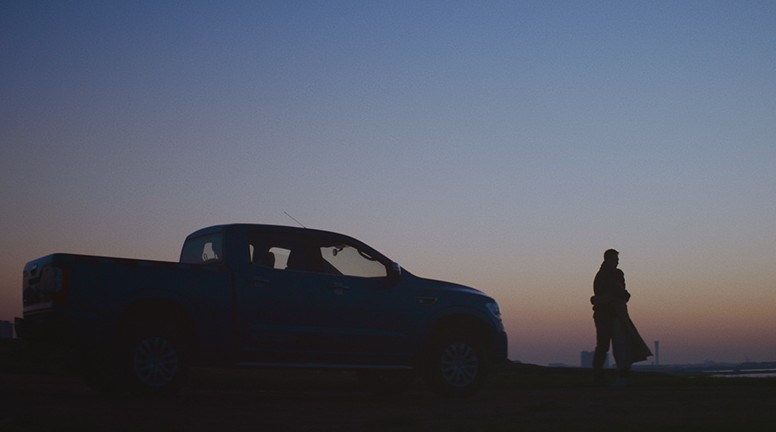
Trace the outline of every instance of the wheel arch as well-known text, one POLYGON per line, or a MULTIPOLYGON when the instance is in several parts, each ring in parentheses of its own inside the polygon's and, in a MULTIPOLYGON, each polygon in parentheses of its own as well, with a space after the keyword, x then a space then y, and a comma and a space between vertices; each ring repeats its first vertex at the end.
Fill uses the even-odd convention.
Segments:
POLYGON ((163 323, 176 326, 188 343, 193 343, 196 339, 196 327, 190 315, 181 304, 170 299, 153 297, 155 298, 146 298, 138 300, 128 306, 117 322, 116 328, 118 334, 124 334, 129 331, 131 326, 146 323, 163 323))
POLYGON ((471 314, 461 313, 455 313, 443 317, 436 321, 431 327, 424 341, 423 345, 427 347, 432 345, 433 341, 445 335, 457 333, 463 333, 472 334, 478 338, 484 345, 485 351, 490 358, 493 348, 493 342, 490 337, 491 331, 486 323, 480 318, 471 314))

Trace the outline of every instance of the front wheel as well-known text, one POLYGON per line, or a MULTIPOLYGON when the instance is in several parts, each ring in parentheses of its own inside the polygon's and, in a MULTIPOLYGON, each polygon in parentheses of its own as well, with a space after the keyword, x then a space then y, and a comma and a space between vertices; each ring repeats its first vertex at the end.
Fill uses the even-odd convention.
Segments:
POLYGON ((489 371, 489 367, 482 342, 476 336, 465 333, 449 334, 439 338, 431 345, 423 365, 425 382, 435 391, 443 396, 456 397, 467 397, 477 392, 485 382, 489 371))

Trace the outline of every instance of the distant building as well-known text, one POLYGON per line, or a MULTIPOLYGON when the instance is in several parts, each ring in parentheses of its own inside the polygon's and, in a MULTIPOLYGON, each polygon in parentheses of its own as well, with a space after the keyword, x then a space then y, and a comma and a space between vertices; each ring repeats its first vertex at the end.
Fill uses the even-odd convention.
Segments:
POLYGON ((0 339, 8 339, 13 338, 13 323, 12 323, 8 321, 0 321, 0 339))
MULTIPOLYGON (((580 354, 580 366, 583 368, 592 368, 593 364, 594 352, 590 351, 582 351, 580 354)), ((604 362, 604 368, 609 368, 609 356, 607 352, 604 362)))

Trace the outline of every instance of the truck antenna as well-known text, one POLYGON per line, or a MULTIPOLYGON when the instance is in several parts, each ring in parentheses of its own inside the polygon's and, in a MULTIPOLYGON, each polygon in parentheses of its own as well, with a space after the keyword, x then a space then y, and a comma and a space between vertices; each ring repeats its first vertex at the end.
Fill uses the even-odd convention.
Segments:
POLYGON ((306 226, 305 226, 301 223, 295 218, 288 213, 289 212, 284 211, 284 214, 290 218, 303 228, 307 229, 306 228, 306 226))

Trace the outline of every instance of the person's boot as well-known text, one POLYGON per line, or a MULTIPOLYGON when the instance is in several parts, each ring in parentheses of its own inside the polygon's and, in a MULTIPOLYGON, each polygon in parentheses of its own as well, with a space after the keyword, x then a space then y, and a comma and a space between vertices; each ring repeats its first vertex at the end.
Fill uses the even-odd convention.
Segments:
POLYGON ((622 369, 618 371, 618 377, 616 381, 610 386, 613 388, 623 388, 628 386, 630 382, 630 371, 627 369, 622 369))

